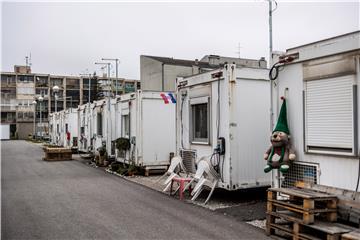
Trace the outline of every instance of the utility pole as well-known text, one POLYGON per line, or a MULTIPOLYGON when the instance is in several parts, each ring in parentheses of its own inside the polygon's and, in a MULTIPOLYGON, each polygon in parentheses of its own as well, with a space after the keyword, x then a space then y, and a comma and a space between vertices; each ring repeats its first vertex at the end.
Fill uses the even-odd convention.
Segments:
POLYGON ((242 47, 241 46, 240 41, 238 44, 238 51, 236 52, 238 55, 239 60, 240 59, 240 55, 241 51, 240 51, 242 47))
MULTIPOLYGON (((268 62, 269 69, 271 68, 273 64, 272 59, 273 46, 272 29, 272 13, 276 10, 277 6, 277 2, 275 0, 268 0, 269 4, 269 64, 268 62), (272 1, 274 1, 274 2, 276 6, 274 10, 272 6, 272 5, 272 1)), ((270 80, 270 131, 271 133, 274 127, 274 123, 273 116, 274 118, 273 101, 273 82, 274 81, 270 80)), ((280 177, 280 171, 278 170, 276 171, 272 171, 271 174, 272 183, 272 187, 280 187, 281 186, 280 177), (275 181, 277 185, 278 186, 275 186, 275 181)))
MULTIPOLYGON (((268 10, 269 16, 269 59, 268 63, 269 69, 273 66, 272 56, 273 48, 273 43, 272 24, 272 16, 273 12, 277 9, 277 4, 276 0, 268 0, 269 6, 269 12, 268 10), (273 1, 275 3, 275 7, 273 10, 273 4, 272 6, 273 1)), ((273 98, 273 85, 274 85, 272 80, 270 80, 270 131, 272 131, 274 126, 274 121, 273 98)))

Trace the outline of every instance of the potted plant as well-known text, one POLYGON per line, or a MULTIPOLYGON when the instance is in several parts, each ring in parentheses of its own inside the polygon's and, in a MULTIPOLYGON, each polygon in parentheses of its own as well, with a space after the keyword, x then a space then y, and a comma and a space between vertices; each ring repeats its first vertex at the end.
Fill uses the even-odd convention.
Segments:
POLYGON ((115 140, 116 146, 117 151, 118 149, 119 155, 119 156, 124 158, 126 157, 126 153, 129 149, 130 151, 131 146, 130 141, 128 138, 122 137, 120 138, 119 138, 115 140))
POLYGON ((103 145, 97 149, 99 154, 98 165, 103 166, 106 164, 107 160, 107 154, 106 147, 107 146, 103 145))

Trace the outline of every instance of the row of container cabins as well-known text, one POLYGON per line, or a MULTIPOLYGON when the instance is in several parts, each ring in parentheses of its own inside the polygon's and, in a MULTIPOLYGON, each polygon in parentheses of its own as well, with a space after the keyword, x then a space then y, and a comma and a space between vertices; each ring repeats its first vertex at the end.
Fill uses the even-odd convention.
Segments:
POLYGON ((71 147, 75 144, 81 152, 95 151, 104 144, 108 154, 120 162, 127 162, 131 160, 138 166, 150 170, 166 170, 173 154, 181 156, 187 169, 191 172, 196 172, 196 161, 204 156, 211 156, 219 143, 225 151, 217 158, 212 160, 222 178, 217 187, 232 190, 272 185, 284 187, 292 186, 296 181, 305 181, 357 191, 360 167, 359 152, 359 102, 357 86, 360 82, 360 31, 289 49, 284 53, 273 53, 273 60, 277 73, 269 82, 269 69, 226 64, 219 69, 189 77, 177 79, 177 91, 173 93, 148 91, 139 91, 110 99, 105 99, 50 115, 51 141, 56 144, 71 147), (275 171, 271 174, 265 174, 263 170, 265 162, 262 158, 264 152, 270 144, 269 140, 271 131, 270 118, 275 122, 281 105, 280 96, 287 97, 288 119, 292 141, 297 157, 289 172, 281 176, 275 171), (124 155, 115 149, 114 141, 121 136, 130 139, 131 147, 124 155), (67 141, 66 131, 70 133, 71 139, 67 141), (268 114, 270 108, 275 114, 268 114))

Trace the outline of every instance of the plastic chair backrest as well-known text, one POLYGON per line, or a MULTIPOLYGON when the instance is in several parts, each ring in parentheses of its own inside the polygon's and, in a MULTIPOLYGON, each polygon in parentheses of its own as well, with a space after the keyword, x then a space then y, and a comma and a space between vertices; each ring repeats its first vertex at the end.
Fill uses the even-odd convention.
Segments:
POLYGON ((195 179, 200 179, 203 175, 209 171, 209 165, 207 161, 205 160, 207 159, 202 159, 205 157, 201 158, 198 162, 197 168, 196 172, 194 176, 195 179))
POLYGON ((172 158, 171 161, 170 165, 167 171, 169 173, 173 173, 178 165, 181 165, 182 161, 182 158, 178 156, 176 156, 172 158))

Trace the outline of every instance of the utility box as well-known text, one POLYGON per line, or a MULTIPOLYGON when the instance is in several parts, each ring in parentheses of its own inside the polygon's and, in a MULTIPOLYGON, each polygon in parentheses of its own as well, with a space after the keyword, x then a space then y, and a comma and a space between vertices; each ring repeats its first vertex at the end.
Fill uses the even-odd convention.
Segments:
POLYGON ((1 138, 0 140, 9 140, 10 138, 10 124, 1 124, 0 126, 1 138))
POLYGON ((265 174, 263 168, 266 163, 263 159, 263 153, 269 145, 270 132, 269 121, 270 96, 268 74, 268 69, 260 66, 256 68, 252 67, 241 67, 237 68, 235 64, 226 64, 223 68, 185 78, 178 78, 177 99, 177 125, 176 144, 177 154, 181 156, 188 171, 196 172, 196 163, 201 157, 208 156, 214 168, 221 177, 217 187, 230 190, 268 186, 272 184, 270 174, 265 174))

